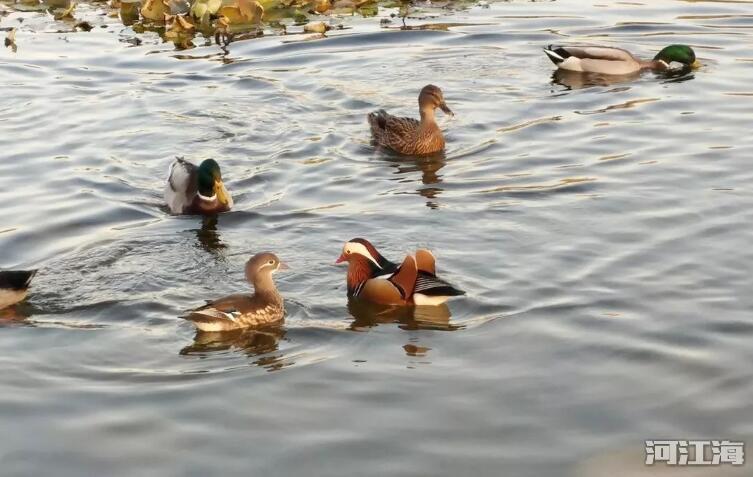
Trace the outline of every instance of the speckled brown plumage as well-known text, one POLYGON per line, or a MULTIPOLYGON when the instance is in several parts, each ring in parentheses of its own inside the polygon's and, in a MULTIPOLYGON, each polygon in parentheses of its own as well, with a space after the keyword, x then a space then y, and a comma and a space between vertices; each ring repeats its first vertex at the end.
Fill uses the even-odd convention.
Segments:
POLYGON ((420 121, 412 118, 393 116, 382 109, 367 115, 374 141, 380 146, 387 147, 399 153, 409 155, 427 155, 441 151, 445 146, 445 141, 441 130, 436 122, 435 115, 436 108, 440 108, 447 114, 453 114, 445 103, 441 89, 433 85, 427 85, 422 90, 419 96, 420 121))
POLYGON ((184 318, 190 321, 199 329, 203 331, 225 331, 243 328, 258 327, 263 327, 282 323, 284 316, 284 306, 283 299, 276 287, 271 275, 278 270, 287 268, 273 253, 265 252, 256 255, 249 260, 246 265, 246 278, 255 288, 255 294, 235 294, 211 301, 205 305, 194 310, 184 318))

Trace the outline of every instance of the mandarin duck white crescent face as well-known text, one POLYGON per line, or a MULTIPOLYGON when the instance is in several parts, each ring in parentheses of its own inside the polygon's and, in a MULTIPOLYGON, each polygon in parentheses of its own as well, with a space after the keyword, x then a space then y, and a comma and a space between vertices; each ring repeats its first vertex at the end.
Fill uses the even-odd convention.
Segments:
POLYGON ((455 296, 465 294, 436 276, 434 256, 427 250, 418 250, 414 256, 408 255, 399 266, 383 257, 369 241, 357 238, 346 242, 336 263, 348 262, 347 280, 348 297, 357 297, 374 303, 386 305, 438 305, 445 302, 451 296, 455 296))

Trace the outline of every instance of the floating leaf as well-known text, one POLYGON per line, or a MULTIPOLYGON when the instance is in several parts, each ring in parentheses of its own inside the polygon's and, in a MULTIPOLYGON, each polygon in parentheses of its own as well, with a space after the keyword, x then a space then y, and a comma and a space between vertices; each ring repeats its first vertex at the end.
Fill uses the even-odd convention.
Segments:
POLYGON ((6 37, 4 42, 6 47, 11 47, 11 49, 15 52, 17 48, 16 41, 15 43, 16 32, 16 28, 12 28, 8 33, 6 37))
POLYGON ((230 3, 222 6, 218 12, 219 15, 225 17, 224 21, 228 26, 233 25, 253 25, 258 24, 262 20, 264 13, 264 9, 256 0, 230 0, 230 3))
POLYGON ((57 20, 68 19, 73 19, 73 12, 77 4, 72 1, 68 8, 56 10, 53 17, 57 20))
POLYGON ((167 10, 167 13, 171 15, 184 15, 190 12, 191 6, 190 2, 187 0, 162 0, 167 10))
POLYGON ((162 0, 146 0, 141 10, 141 13, 144 18, 150 20, 154 22, 163 22, 166 8, 162 0))
POLYGON ((194 46, 192 42, 195 30, 195 25, 191 22, 183 15, 172 15, 166 14, 165 17, 166 29, 164 37, 168 40, 173 42, 178 48, 186 49, 194 46))
POLYGON ((210 15, 216 14, 222 6, 222 0, 196 0, 192 6, 190 12, 193 17, 208 25, 210 15))
POLYGON ((128 26, 133 24, 139 19, 140 11, 140 0, 123 0, 118 3, 120 3, 120 17, 123 24, 128 26))
POLYGON ((77 29, 88 32, 92 30, 94 27, 87 21, 82 21, 78 23, 77 23, 74 28, 77 29))
POLYGON ((309 23, 304 26, 304 31, 310 33, 319 33, 323 34, 331 28, 323 22, 312 22, 314 23, 309 23))

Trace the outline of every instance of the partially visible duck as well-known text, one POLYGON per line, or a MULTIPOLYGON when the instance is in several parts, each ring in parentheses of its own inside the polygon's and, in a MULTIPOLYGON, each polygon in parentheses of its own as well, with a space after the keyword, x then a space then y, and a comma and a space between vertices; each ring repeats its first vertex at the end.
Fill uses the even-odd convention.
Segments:
POLYGON ((346 243, 336 263, 348 262, 347 281, 348 298, 356 297, 375 303, 386 305, 440 305, 453 296, 464 295, 465 293, 436 276, 435 259, 430 251, 423 249, 417 250, 414 256, 407 256, 399 266, 382 256, 370 242, 361 238, 355 238, 346 243))
POLYGON ((674 44, 664 48, 651 60, 642 60, 636 57, 626 50, 614 47, 594 46, 560 46, 550 45, 543 50, 552 62, 560 69, 580 72, 613 75, 627 75, 644 70, 664 71, 670 69, 670 64, 674 62, 680 63, 686 67, 696 67, 700 65, 692 48, 686 45, 674 44))
POLYGON ((198 167, 182 158, 177 158, 170 166, 164 197, 172 214, 216 214, 230 210, 233 205, 233 200, 223 184, 219 164, 213 159, 204 160, 198 167))
POLYGON ((205 305, 194 310, 184 318, 192 322, 200 331, 223 331, 254 327, 263 327, 281 324, 284 318, 284 308, 283 299, 276 287, 272 276, 276 271, 288 268, 275 254, 268 252, 263 252, 252 257, 246 264, 245 271, 246 279, 253 285, 255 293, 234 294, 209 302, 205 305))
POLYGON ((438 86, 428 85, 421 90, 418 100, 421 121, 412 118, 398 117, 389 114, 383 109, 369 114, 368 119, 374 141, 381 146, 387 147, 401 154, 412 155, 426 155, 435 153, 444 149, 445 141, 441 130, 437 124, 435 117, 435 108, 440 108, 447 114, 452 115, 452 112, 445 102, 442 91, 438 86))
POLYGON ((0 271, 0 309, 8 307, 24 300, 27 294, 30 283, 37 270, 30 270, 28 271, 0 271))

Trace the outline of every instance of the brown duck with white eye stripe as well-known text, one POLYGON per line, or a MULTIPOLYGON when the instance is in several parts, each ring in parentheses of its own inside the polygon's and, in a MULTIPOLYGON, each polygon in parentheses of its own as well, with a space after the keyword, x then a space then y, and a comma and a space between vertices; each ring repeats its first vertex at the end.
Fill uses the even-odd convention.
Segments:
POLYGON ((275 325, 282 323, 284 316, 284 307, 283 300, 274 283, 272 276, 276 271, 289 268, 274 254, 269 252, 263 252, 252 257, 247 263, 245 269, 246 280, 254 286, 255 294, 234 294, 209 302, 205 305, 192 311, 189 315, 184 318, 192 322, 200 331, 223 331, 254 327, 261 327, 275 325))
POLYGON ((361 238, 355 238, 346 243, 341 254, 336 263, 348 262, 347 278, 348 296, 360 298, 374 303, 386 305, 440 305, 451 297, 466 294, 454 287, 436 276, 435 259, 430 251, 423 249, 416 250, 415 256, 407 256, 399 266, 383 257, 370 242, 361 238))
POLYGON ((422 89, 418 99, 421 121, 412 118, 398 117, 389 114, 384 110, 379 110, 368 115, 368 119, 374 141, 381 146, 387 147, 399 153, 409 155, 424 155, 436 153, 444 149, 445 141, 441 130, 435 120, 435 110, 439 108, 449 115, 453 115, 451 109, 446 105, 442 91, 438 86, 428 85, 422 89))

